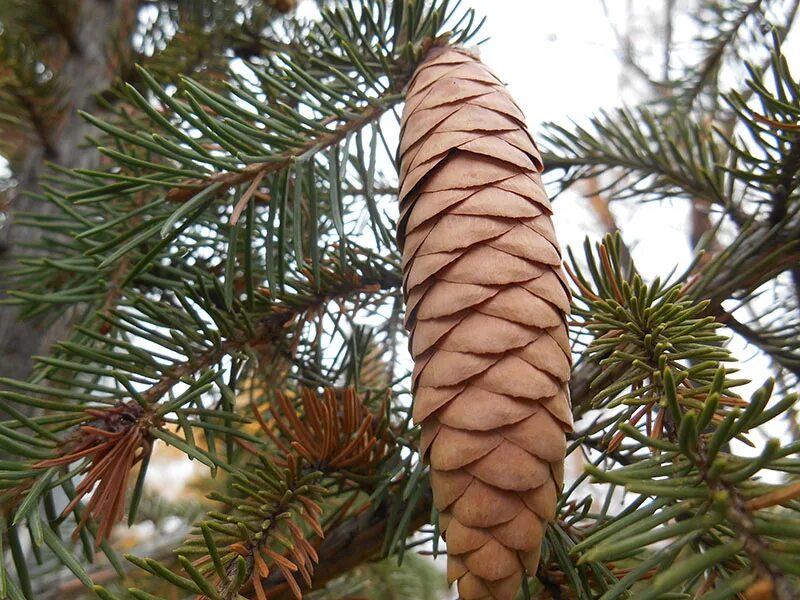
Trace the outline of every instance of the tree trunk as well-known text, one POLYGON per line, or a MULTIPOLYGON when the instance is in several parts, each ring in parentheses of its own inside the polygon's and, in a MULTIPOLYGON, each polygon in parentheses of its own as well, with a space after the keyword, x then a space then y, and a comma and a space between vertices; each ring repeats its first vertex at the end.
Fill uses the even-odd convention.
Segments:
MULTIPOLYGON (((40 192, 40 179, 45 169, 45 160, 69 167, 92 168, 98 166, 99 154, 94 148, 84 146, 83 142, 91 127, 78 114, 78 109, 96 113, 95 94, 108 88, 114 75, 109 58, 117 51, 113 42, 116 35, 127 30, 125 20, 135 18, 137 1, 131 0, 82 0, 79 5, 73 39, 76 46, 74 50, 64 49, 67 53, 58 76, 63 101, 68 108, 60 122, 48 124, 48 148, 41 142, 30 142, 14 174, 17 184, 10 192, 10 221, 0 232, 0 268, 4 269, 14 264, 24 250, 24 245, 38 240, 43 232, 33 228, 13 224, 13 212, 32 212, 41 213, 54 212, 53 205, 31 196, 40 192)), ((0 376, 24 379, 30 375, 32 366, 31 356, 46 352, 50 345, 63 337, 70 321, 70 313, 59 315, 55 321, 45 320, 19 321, 17 307, 0 305, 0 376)), ((6 277, 0 277, 0 297, 6 297, 10 283, 6 277)), ((123 46, 129 43, 127 39, 120 39, 123 46)))

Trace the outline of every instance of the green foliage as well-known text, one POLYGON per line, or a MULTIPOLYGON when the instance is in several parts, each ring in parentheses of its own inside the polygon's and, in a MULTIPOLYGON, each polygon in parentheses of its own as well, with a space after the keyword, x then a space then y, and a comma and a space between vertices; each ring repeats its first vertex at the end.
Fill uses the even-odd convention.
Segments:
POLYGON ((245 585, 262 587, 260 578, 269 576, 268 564, 273 564, 283 575, 292 588, 300 591, 293 572, 299 572, 309 587, 317 554, 299 525, 303 523, 298 515, 318 534, 323 534, 316 515, 322 511, 316 503, 327 490, 317 484, 322 473, 312 471, 301 476, 302 465, 291 461, 286 469, 279 469, 262 455, 256 464, 248 465, 248 471, 239 470, 232 475, 231 486, 237 496, 215 493, 210 496, 228 510, 209 511, 207 519, 194 528, 191 535, 183 545, 175 549, 180 564, 188 577, 177 574, 157 561, 129 556, 130 561, 154 575, 162 577, 183 590, 215 600, 236 598, 245 585))
POLYGON ((741 592, 758 579, 779 573, 774 584, 791 589, 800 573, 781 553, 793 546, 792 532, 799 516, 794 503, 776 512, 770 502, 760 510, 756 508, 781 487, 753 477, 798 471, 797 442, 782 447, 778 439, 769 439, 755 456, 740 456, 729 450, 736 439, 748 442, 746 433, 779 418, 798 398, 791 393, 769 408, 773 384, 767 383, 747 402, 740 400, 731 390, 745 382, 728 378, 733 371, 723 365, 733 359, 723 346, 713 317, 703 315, 710 303, 691 300, 682 284, 664 286, 657 280, 648 286, 629 264, 624 278, 617 239, 607 238, 595 254, 587 244, 586 258, 591 279, 578 272, 577 314, 593 337, 586 355, 600 362, 604 372, 592 382, 597 389, 592 406, 606 409, 583 434, 576 435, 576 440, 600 453, 601 463, 587 465, 587 472, 594 480, 623 488, 631 502, 621 516, 585 514, 573 523, 582 538, 571 550, 581 564, 600 562, 633 567, 600 596, 605 599, 620 597, 627 590, 637 590, 635 598, 659 598, 666 593, 707 591, 719 580, 741 592), (762 525, 765 521, 788 522, 785 530, 762 525), (643 580, 651 581, 644 587, 636 587, 643 580))
MULTIPOLYGON (((10 275, 16 289, 5 302, 19 306, 25 318, 48 320, 70 310, 75 316, 70 334, 38 361, 29 381, 2 380, 0 488, 3 545, 11 559, 0 571, 0 597, 23 599, 45 594, 54 569, 67 568, 99 598, 261 598, 283 584, 295 595, 319 584, 311 573, 359 551, 356 570, 323 574, 328 585, 308 597, 435 598, 444 578, 410 550, 438 540, 437 526, 412 536, 432 513, 428 481, 411 418, 400 293, 402 270, 390 215, 394 213, 393 134, 407 79, 431 44, 472 44, 479 23, 456 3, 376 0, 330 3, 311 24, 276 15, 276 2, 156 2, 134 29, 139 43, 120 59, 120 79, 101 99, 104 117, 88 115, 104 158, 99 169, 52 170, 39 197, 57 210, 51 216, 15 214, 17 221, 44 233, 10 275), (205 467, 212 506, 194 507, 183 519, 195 523, 186 540, 155 556, 118 560, 113 524, 125 515, 131 524, 160 514, 145 491, 151 450, 163 442, 205 467), (106 559, 121 578, 94 588, 106 559)), ((585 126, 549 126, 543 139, 546 164, 560 174, 561 189, 590 178, 615 202, 691 201, 707 208, 714 223, 695 262, 673 275, 640 272, 620 235, 569 253, 575 287, 573 404, 575 423, 567 464, 586 466, 561 493, 558 519, 548 528, 540 570, 521 590, 529 598, 727 598, 764 589, 784 600, 798 587, 798 436, 789 422, 800 365, 799 274, 800 92, 780 48, 794 13, 790 6, 767 41, 757 25, 778 9, 774 2, 706 2, 697 14, 703 58, 677 74, 658 103, 602 112, 585 126), (736 395, 744 382, 727 344, 732 332, 768 356, 776 376, 747 400, 736 395), (718 82, 740 55, 752 58, 746 87, 723 95, 718 82)), ((41 26, 13 43, 13 68, 30 80, 1 88, 0 111, 31 127, 7 92, 14 87, 52 102, 59 82, 30 76, 53 34, 53 22, 27 11, 16 16, 41 26)))
MULTIPOLYGON (((599 363, 604 370, 591 384, 597 390, 592 402, 592 408, 614 408, 620 405, 635 407, 650 404, 654 391, 662 385, 658 374, 669 368, 683 373, 697 393, 707 393, 716 377, 719 364, 733 360, 725 347, 716 347, 727 339, 716 332, 722 326, 710 316, 703 316, 709 305, 708 300, 697 302, 687 297, 682 285, 662 284, 658 278, 648 285, 631 264, 622 264, 620 256, 621 237, 609 238, 593 252, 587 241, 585 248, 590 279, 584 274, 573 256, 575 279, 580 291, 576 298, 575 315, 593 339, 584 356, 599 363)), ((743 382, 730 382, 724 391, 730 393, 729 387, 743 382)))
POLYGON ((679 113, 661 114, 648 107, 602 113, 591 120, 589 128, 576 126, 574 130, 551 124, 544 138, 547 145, 560 151, 563 156, 547 156, 552 167, 568 169, 562 184, 566 187, 580 180, 611 174, 613 179, 602 188, 613 199, 636 199, 659 200, 679 194, 702 199, 710 203, 725 205, 727 199, 722 153, 718 143, 711 140, 711 132, 708 126, 688 121, 679 113))
POLYGON ((781 53, 780 43, 776 37, 774 41, 775 45, 769 65, 770 73, 766 74, 764 69, 748 65, 747 91, 741 93, 734 90, 726 100, 744 127, 743 135, 749 136, 753 144, 727 142, 736 159, 732 170, 735 176, 747 182, 753 190, 754 200, 769 204, 771 222, 778 223, 787 217, 797 207, 792 205, 793 191, 796 190, 800 160, 798 125, 800 121, 800 83, 792 77, 786 57, 781 53), (748 104, 748 96, 752 96, 754 102, 748 104))

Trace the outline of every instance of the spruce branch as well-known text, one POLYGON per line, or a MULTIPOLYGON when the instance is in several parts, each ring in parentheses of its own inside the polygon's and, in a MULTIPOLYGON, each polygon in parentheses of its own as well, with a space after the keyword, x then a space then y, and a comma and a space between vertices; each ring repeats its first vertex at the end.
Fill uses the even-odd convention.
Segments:
MULTIPOLYGON (((712 468, 704 448, 699 446, 696 463, 704 481, 712 492, 725 499, 727 506, 727 514, 744 549, 760 581, 769 583, 776 600, 794 600, 798 599, 796 583, 780 565, 764 559, 764 551, 769 552, 770 544, 757 531, 755 523, 747 507, 748 505, 736 486, 713 473, 712 468)), ((750 504, 751 508, 759 505, 750 504)))
MULTIPOLYGON (((254 413, 262 431, 276 445, 276 454, 268 459, 261 449, 241 441, 256 459, 234 474, 230 494, 213 493, 211 498, 234 508, 227 512, 214 511, 196 527, 193 535, 177 550, 179 561, 192 581, 179 575, 171 576, 179 585, 208 599, 232 600, 249 588, 259 600, 267 597, 263 581, 272 572, 280 573, 292 595, 299 600, 302 594, 295 577, 300 574, 306 586, 310 586, 318 553, 301 527, 305 526, 320 539, 325 537, 320 517, 323 511, 319 504, 330 492, 331 480, 345 482, 355 477, 374 475, 386 455, 385 426, 368 411, 352 389, 341 392, 326 388, 322 398, 307 389, 301 391, 302 412, 282 393, 277 394, 277 403, 270 408, 273 419, 268 423, 253 405, 254 413)), ((167 575, 155 561, 132 558, 135 563, 155 574, 167 575)))
POLYGON ((610 201, 635 197, 645 200, 655 200, 678 194, 691 198, 700 198, 713 205, 733 208, 731 200, 726 194, 721 146, 712 139, 712 131, 708 126, 689 122, 678 113, 666 113, 647 108, 634 108, 603 112, 591 120, 588 127, 575 125, 573 131, 555 124, 548 124, 542 137, 545 148, 542 158, 549 169, 564 169, 565 175, 559 183, 563 189, 582 179, 595 178, 608 173, 613 179, 597 191, 607 194, 610 201))
MULTIPOLYGON (((123 373, 116 371, 111 374, 124 384, 133 397, 130 401, 117 400, 106 410, 84 409, 87 420, 101 419, 102 426, 85 421, 76 434, 75 443, 66 444, 56 457, 43 459, 32 466, 36 470, 48 470, 42 475, 34 474, 42 484, 32 488, 26 497, 26 507, 36 506, 53 476, 52 467, 75 462, 87 456, 93 456, 93 462, 76 495, 63 514, 68 514, 99 479, 102 483, 90 502, 87 512, 79 524, 79 531, 89 516, 101 517, 101 525, 97 533, 98 543, 107 538, 112 526, 122 515, 128 474, 133 466, 146 457, 155 438, 177 445, 186 451, 192 450, 172 434, 163 430, 168 414, 184 406, 200 393, 207 391, 215 374, 214 367, 227 356, 235 355, 250 346, 272 345, 280 347, 280 340, 307 317, 330 302, 394 287, 399 283, 391 277, 382 280, 351 273, 319 295, 313 295, 301 302, 294 300, 274 303, 257 325, 224 338, 207 348, 203 346, 186 360, 162 369, 161 375, 147 388, 136 390, 123 373), (192 382, 190 389, 174 399, 162 402, 166 395, 180 382, 192 382), (190 379, 196 372, 202 375, 196 380, 190 379)), ((228 469, 226 463, 214 457, 209 451, 194 449, 191 454, 212 468, 219 466, 228 469)), ((22 404, 36 401, 33 396, 9 392, 0 392, 6 399, 22 404)), ((46 397, 47 390, 7 380, 9 385, 25 390, 36 390, 46 397)), ((71 425, 74 421, 74 411, 63 414, 71 425)), ((374 443, 359 451, 370 453, 374 443)), ((5 496, 6 502, 14 502, 14 498, 5 496)))
MULTIPOLYGON (((384 545, 389 525, 389 503, 398 501, 388 496, 384 502, 370 510, 347 519, 334 529, 328 532, 325 539, 316 549, 320 560, 316 568, 312 589, 320 589, 327 583, 356 566, 379 556, 384 545)), ((264 589, 268 597, 275 600, 288 600, 291 596, 283 574, 274 571, 263 583, 264 589)), ((415 506, 409 520, 408 527, 411 532, 417 530, 429 519, 432 506, 432 497, 427 492, 415 506)), ((254 594, 248 594, 247 598, 254 599, 254 594)))
MULTIPOLYGON (((149 3, 159 18, 139 31, 156 52, 130 84, 104 96, 110 113, 94 120, 106 161, 100 168, 56 172, 45 182, 40 199, 58 210, 53 217, 21 216, 44 235, 12 275, 19 290, 9 300, 31 317, 78 311, 76 325, 27 381, 5 381, 0 448, 19 460, 0 461, 0 486, 11 525, 4 531, 17 573, 4 572, 11 598, 34 597, 40 588, 30 582, 51 565, 67 565, 82 585, 91 585, 92 532, 102 540, 120 515, 133 462, 145 462, 158 438, 219 473, 216 509, 198 519, 176 562, 156 548, 153 559, 132 558, 164 587, 131 591, 139 599, 186 593, 203 598, 294 598, 376 558, 403 554, 439 536, 438 524, 410 538, 432 515, 427 472, 419 453, 425 442, 412 426, 404 365, 395 361, 402 343, 401 261, 386 214, 396 197, 382 168, 394 154, 380 127, 428 46, 464 40, 474 31, 470 13, 453 26, 448 3, 364 1, 325 8, 317 25, 298 24, 290 17, 272 29, 273 2, 194 1, 149 3), (73 545, 59 538, 61 489, 72 509, 86 557, 71 560, 73 545), (231 56, 248 61, 227 72, 231 56)), ((567 435, 571 462, 587 466, 555 497, 557 520, 547 528, 539 573, 522 588, 527 598, 763 597, 790 598, 797 584, 798 441, 759 443, 761 432, 772 433, 797 398, 764 388, 747 401, 737 396, 736 365, 718 328, 724 325, 759 348, 783 373, 797 375, 800 322, 787 275, 800 260, 797 203, 797 89, 776 45, 769 79, 752 67, 748 87, 729 97, 735 120, 720 112, 715 75, 745 51, 759 59, 761 36, 744 36, 773 3, 747 0, 712 15, 725 44, 680 76, 677 91, 689 89, 692 114, 670 112, 666 104, 602 114, 584 129, 552 127, 551 164, 566 171, 564 186, 589 177, 598 198, 635 203, 680 196, 709 210, 703 228, 712 227, 720 246, 666 282, 637 271, 621 238, 609 238, 572 263, 575 297, 573 353, 586 348, 572 375, 574 433, 567 435), (753 457, 738 453, 738 443, 760 445, 753 457), (704 114, 707 98, 725 125, 704 114), (768 308, 761 296, 770 284, 776 290, 768 308)), ((143 464, 129 503, 134 516, 147 466, 143 464)), ((678 72, 679 59, 665 58, 666 75, 678 72)), ((608 205, 598 205, 610 228, 608 205)), ((115 592, 94 588, 106 600, 115 592)))
MULTIPOLYGON (((770 584, 779 598, 793 598, 795 568, 780 558, 779 530, 768 529, 746 507, 749 498, 791 497, 791 486, 768 486, 751 477, 761 469, 782 469, 787 451, 779 450, 775 439, 767 443, 756 460, 730 454, 726 446, 732 439, 744 439, 747 431, 772 420, 795 399, 791 395, 781 399, 778 406, 766 410, 772 387, 768 385, 745 403, 731 391, 743 382, 728 377, 734 370, 723 366, 732 359, 714 332, 718 324, 703 315, 709 304, 697 301, 681 287, 654 282, 645 286, 634 268, 627 277, 622 274, 618 239, 609 237, 594 251, 586 245, 587 276, 573 263, 577 290, 575 315, 592 334, 587 356, 598 355, 602 370, 591 386, 598 390, 594 401, 618 410, 603 421, 578 428, 575 441, 600 452, 600 460, 612 460, 623 467, 608 471, 591 464, 587 470, 595 480, 620 485, 642 500, 653 495, 665 504, 651 517, 644 515, 641 528, 620 519, 601 524, 574 547, 580 561, 613 560, 636 553, 642 566, 623 576, 613 588, 618 594, 640 582, 651 557, 660 561, 642 598, 652 598, 677 589, 691 590, 699 574, 712 570, 705 584, 707 591, 734 581, 743 590, 757 580, 763 585, 770 584), (664 538, 672 540, 663 550, 646 553, 646 546, 664 538), (746 557, 753 570, 742 567, 737 556, 746 557), (692 552, 679 561, 677 553, 683 547, 692 552), (703 561, 704 554, 717 556, 717 564, 703 561)), ((766 508, 772 505, 767 499, 750 506, 766 508)))
MULTIPOLYGON (((252 181, 288 167, 302 157, 323 151, 343 141, 347 136, 361 128, 374 122, 400 98, 387 98, 381 103, 367 106, 352 119, 344 122, 329 133, 308 141, 303 145, 288 152, 271 157, 270 162, 250 164, 239 172, 221 173, 212 176, 202 181, 190 180, 182 182, 181 187, 171 189, 166 196, 168 200, 179 202, 186 201, 217 183, 216 190, 221 194, 231 187, 252 181)), ((322 123, 326 126, 334 125, 338 119, 332 117, 322 123)))
POLYGON ((266 598, 259 578, 270 574, 269 564, 284 575, 295 597, 299 600, 302 595, 294 574, 298 572, 309 586, 317 554, 299 525, 306 522, 319 536, 323 533, 317 520, 321 509, 318 504, 326 489, 319 485, 320 474, 316 471, 304 472, 303 465, 289 455, 286 468, 280 469, 262 455, 247 470, 233 473, 232 487, 236 496, 218 493, 211 494, 213 499, 235 507, 231 512, 210 512, 208 519, 197 526, 192 536, 176 550, 181 567, 188 577, 177 574, 155 560, 128 556, 129 560, 141 568, 207 600, 232 600, 239 597, 240 589, 249 581, 253 581, 256 597, 260 600, 266 598), (282 554, 288 549, 289 558, 282 554))

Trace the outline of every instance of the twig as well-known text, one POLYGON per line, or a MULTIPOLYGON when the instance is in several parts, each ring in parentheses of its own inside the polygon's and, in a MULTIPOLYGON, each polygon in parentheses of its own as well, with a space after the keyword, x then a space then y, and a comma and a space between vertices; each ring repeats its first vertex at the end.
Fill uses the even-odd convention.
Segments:
POLYGON ((721 35, 713 49, 708 53, 704 59, 695 83, 683 99, 689 105, 693 104, 704 88, 724 57, 725 51, 728 45, 736 36, 739 30, 751 16, 760 10, 763 0, 755 0, 748 5, 731 25, 729 29, 721 35))

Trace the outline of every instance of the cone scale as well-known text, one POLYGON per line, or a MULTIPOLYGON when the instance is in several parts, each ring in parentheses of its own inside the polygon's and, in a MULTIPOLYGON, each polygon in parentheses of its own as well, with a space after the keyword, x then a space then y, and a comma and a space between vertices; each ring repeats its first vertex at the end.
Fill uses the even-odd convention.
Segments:
POLYGON ((541 181, 542 161, 520 111, 501 82, 476 57, 458 48, 433 48, 412 77, 407 92, 399 146, 400 179, 398 237, 403 254, 406 321, 415 366, 412 378, 414 421, 422 425, 421 452, 430 466, 432 491, 448 553, 448 580, 456 581, 461 599, 513 600, 525 573, 535 575, 546 523, 554 518, 557 496, 562 486, 566 433, 571 427, 569 396, 570 352, 566 324, 570 301, 560 251, 550 218, 552 211, 541 181))

